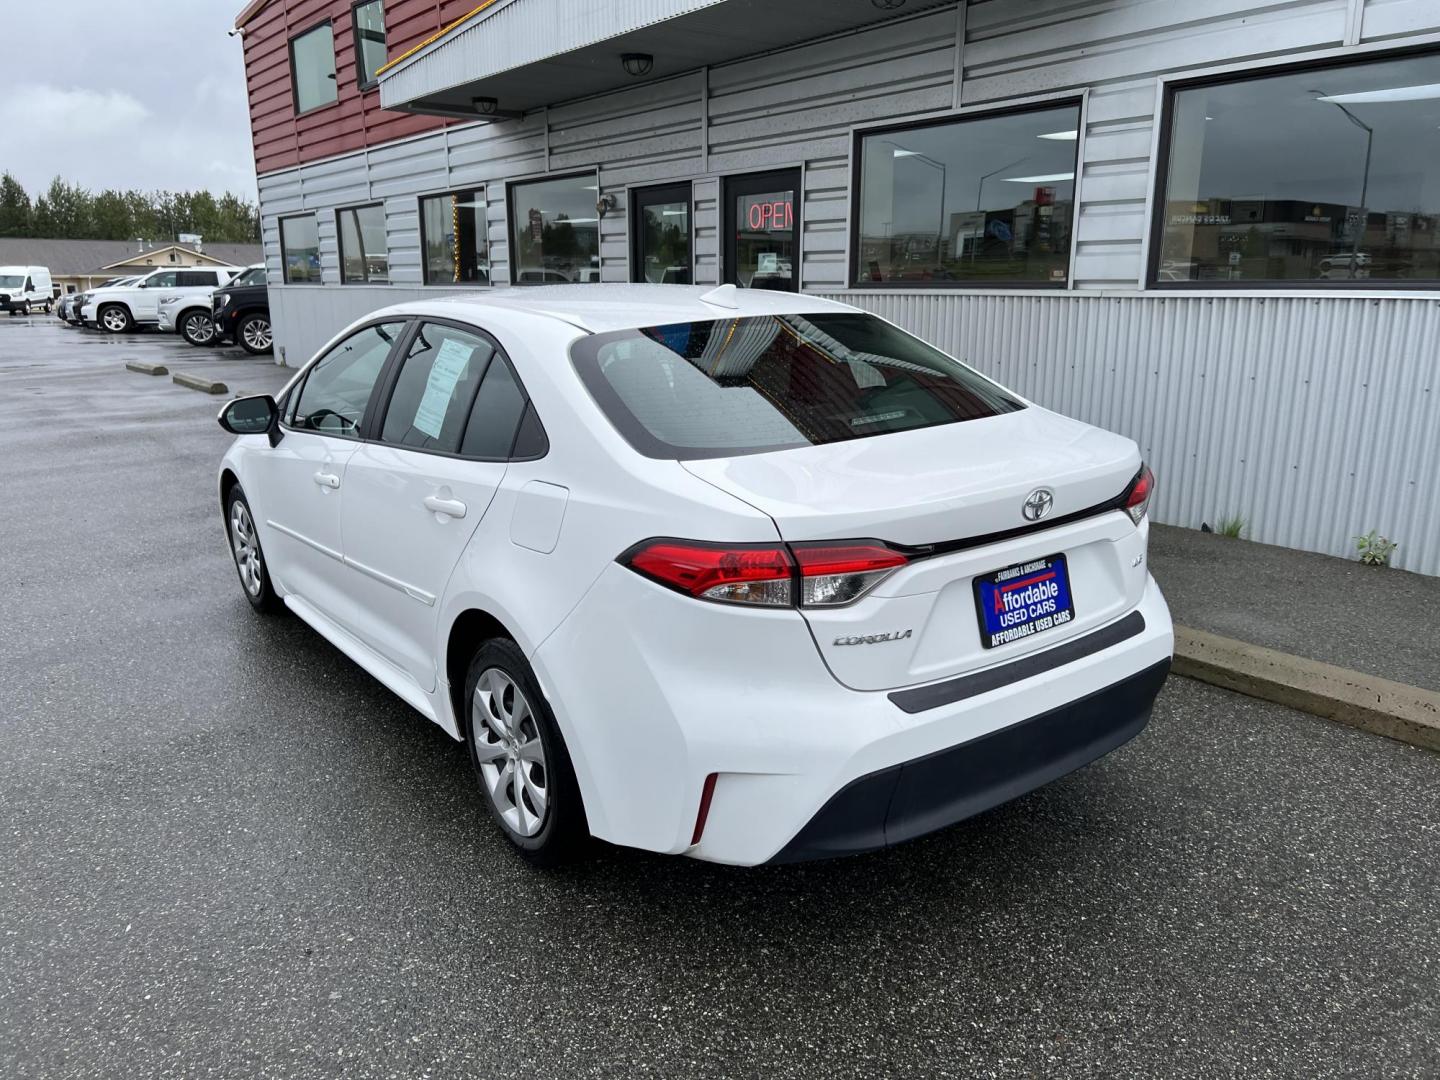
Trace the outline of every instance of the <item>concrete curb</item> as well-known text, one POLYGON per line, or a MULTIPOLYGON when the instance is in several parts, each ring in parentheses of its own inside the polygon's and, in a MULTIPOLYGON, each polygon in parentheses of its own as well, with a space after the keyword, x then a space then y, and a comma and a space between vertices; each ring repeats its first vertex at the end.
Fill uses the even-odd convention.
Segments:
POLYGON ((1214 685, 1294 708, 1429 750, 1440 751, 1440 693, 1431 691, 1176 625, 1174 672, 1214 685))
POLYGON ((211 380, 197 375, 177 371, 172 377, 172 381, 176 384, 210 394, 223 394, 228 393, 228 388, 225 383, 211 380))
POLYGON ((126 370, 146 375, 159 376, 169 374, 169 369, 163 364, 132 360, 125 363, 126 370))

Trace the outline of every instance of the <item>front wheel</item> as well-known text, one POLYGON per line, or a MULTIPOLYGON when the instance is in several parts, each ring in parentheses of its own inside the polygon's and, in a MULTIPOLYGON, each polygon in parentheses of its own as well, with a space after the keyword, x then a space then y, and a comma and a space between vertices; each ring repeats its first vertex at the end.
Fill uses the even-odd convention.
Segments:
POLYGON ((27 317, 31 314, 31 306, 28 300, 22 304, 22 314, 27 317))
POLYGON ((470 665, 466 681, 466 735, 472 762, 490 813, 509 842, 532 864, 549 867, 572 861, 582 854, 590 836, 579 789, 564 741, 531 668, 517 644, 507 639, 494 639, 481 645, 470 665))
POLYGON ((200 347, 211 345, 215 338, 215 327, 211 316, 204 311, 196 310, 182 316, 179 328, 181 335, 190 345, 200 347))
POLYGON ((236 484, 226 497, 226 521, 234 562, 247 599, 256 612, 277 613, 284 610, 284 603, 273 587, 251 510, 242 489, 236 484))
POLYGON ((241 347, 251 354, 260 354, 272 351, 273 345, 272 329, 268 315, 253 313, 243 317, 237 327, 235 337, 241 347))
POLYGON ((133 328, 134 322, 128 308, 118 304, 105 306, 98 312, 97 321, 100 328, 109 333, 120 333, 127 332, 133 328))

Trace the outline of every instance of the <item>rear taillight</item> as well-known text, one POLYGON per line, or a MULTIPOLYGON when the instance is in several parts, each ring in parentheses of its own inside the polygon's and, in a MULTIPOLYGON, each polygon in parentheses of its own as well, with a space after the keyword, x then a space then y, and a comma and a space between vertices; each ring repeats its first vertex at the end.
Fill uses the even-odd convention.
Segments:
POLYGON ((1142 465, 1141 469, 1124 495, 1124 509, 1137 526, 1145 516, 1155 488, 1155 476, 1148 466, 1142 465))
POLYGON ((877 541, 864 540, 786 545, 717 544, 687 540, 657 539, 639 543, 620 557, 620 563, 661 584, 700 599, 756 606, 779 607, 798 606, 805 607, 837 607, 856 601, 896 569, 908 563, 907 557, 877 541))
POLYGON ((896 569, 908 561, 905 556, 881 544, 869 542, 795 545, 793 551, 801 576, 801 607, 843 606, 859 598, 896 569))

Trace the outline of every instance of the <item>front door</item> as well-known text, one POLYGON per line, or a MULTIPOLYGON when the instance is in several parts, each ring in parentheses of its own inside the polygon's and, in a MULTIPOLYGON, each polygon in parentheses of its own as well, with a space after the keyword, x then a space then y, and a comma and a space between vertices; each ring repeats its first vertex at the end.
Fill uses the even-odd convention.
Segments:
POLYGON ((631 194, 631 280, 637 283, 690 284, 692 280, 691 184, 683 183, 635 189, 631 194))
POLYGON ((725 250, 725 281, 743 288, 758 288, 798 292, 800 277, 799 209, 801 190, 801 173, 798 168, 732 177, 724 180, 725 250))
POLYGON ((348 464, 341 514, 349 592, 364 616, 353 630, 371 648, 412 676, 421 689, 432 692, 437 682, 439 611, 447 583, 502 481, 526 402, 524 392, 493 338, 474 327, 428 321, 419 324, 391 378, 379 435, 360 446, 348 464))
POLYGON ((304 380, 290 395, 283 420, 284 434, 278 444, 253 459, 256 478, 251 496, 271 573, 283 593, 294 593, 333 621, 346 625, 353 621, 353 604, 346 590, 341 524, 341 504, 351 459, 360 443, 362 425, 386 359, 403 334, 405 321, 393 320, 366 327, 345 338, 308 370, 304 380))

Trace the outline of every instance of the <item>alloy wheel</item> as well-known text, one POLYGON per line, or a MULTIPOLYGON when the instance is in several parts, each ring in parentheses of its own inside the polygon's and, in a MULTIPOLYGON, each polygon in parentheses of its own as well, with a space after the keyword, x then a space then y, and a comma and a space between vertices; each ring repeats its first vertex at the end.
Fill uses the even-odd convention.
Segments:
POLYGON ((117 308, 109 308, 102 314, 101 319, 102 326, 109 332, 122 332, 126 329, 127 321, 124 312, 117 308))
POLYGON ((259 598, 263 585, 263 564, 260 549, 253 522, 247 506, 243 501, 237 501, 232 505, 230 517, 232 546, 237 567, 246 591, 253 597, 259 598))
POLYGON ((272 337, 270 325, 267 320, 256 318, 248 320, 243 328, 243 336, 246 344, 258 351, 265 351, 271 348, 272 342, 272 337))
POLYGON ((209 344, 216 334, 212 318, 202 312, 197 312, 186 317, 183 335, 190 344, 197 345, 204 345, 209 344))
POLYGON ((476 687, 471 707, 471 733, 481 774, 494 806, 507 827, 520 837, 534 837, 544 826, 549 805, 549 766, 540 726, 524 692, 510 675, 494 666, 482 672, 476 687))

